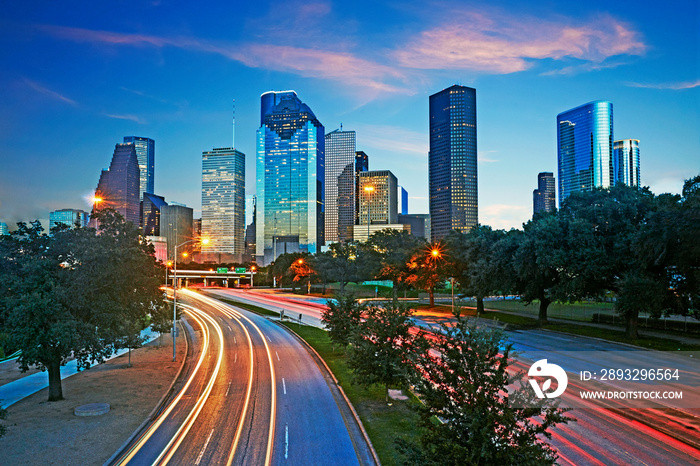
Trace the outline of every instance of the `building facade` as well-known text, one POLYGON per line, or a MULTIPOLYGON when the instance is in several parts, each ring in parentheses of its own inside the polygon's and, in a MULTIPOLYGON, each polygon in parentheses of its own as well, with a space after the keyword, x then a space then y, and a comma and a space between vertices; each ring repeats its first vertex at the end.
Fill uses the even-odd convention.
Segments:
POLYGON ((398 214, 398 223, 410 226, 410 233, 417 237, 421 237, 430 242, 430 218, 428 214, 398 214))
POLYGON ((79 209, 61 209, 49 213, 49 232, 60 223, 64 224, 74 229, 76 226, 83 227, 87 227, 89 222, 89 213, 79 209))
POLYGON ((342 241, 352 240, 352 227, 355 221, 356 187, 355 167, 356 163, 356 136, 355 131, 345 131, 341 129, 325 134, 325 164, 324 213, 325 223, 324 236, 326 244, 342 241))
MULTIPOLYGON (((193 209, 183 205, 175 203, 171 203, 161 208, 161 223, 160 228, 161 236, 165 237, 167 244, 167 259, 171 261, 174 257, 175 247, 194 239, 193 228, 193 209)), ((182 248, 178 248, 178 262, 189 262, 190 259, 182 256, 183 252, 191 251, 197 246, 192 242, 182 248)))
POLYGON ((139 180, 140 180, 139 169, 134 144, 116 144, 109 170, 102 171, 95 194, 96 199, 101 199, 95 203, 94 210, 100 210, 106 208, 114 209, 135 225, 139 227, 140 219, 139 180))
POLYGON ((463 86, 454 85, 429 97, 429 131, 430 135, 428 160, 429 178, 429 202, 432 241, 437 241, 443 238, 453 229, 463 232, 478 224, 477 136, 476 117, 476 89, 463 86))
POLYGON ((609 188, 615 184, 617 168, 613 155, 613 107, 610 101, 594 101, 559 114, 557 118, 559 206, 571 193, 579 191, 589 191, 596 187, 609 188))
POLYGON ((533 191, 533 215, 539 212, 553 212, 556 208, 556 196, 555 192, 556 188, 555 178, 552 172, 542 172, 538 174, 538 188, 533 191))
POLYGON ((139 187, 139 200, 143 199, 143 193, 154 193, 154 177, 155 155, 155 141, 149 138, 133 136, 126 136, 123 142, 134 145, 136 152, 140 174, 139 187))
POLYGON ((161 208, 168 204, 165 201, 164 197, 149 193, 144 193, 141 202, 141 219, 142 235, 147 236, 160 236, 160 220, 161 208))
POLYGON ((398 210, 398 215, 408 215, 408 195, 407 191, 404 187, 399 185, 397 188, 398 210))
POLYGON ((202 256, 205 261, 226 262, 240 262, 244 251, 245 219, 245 154, 233 148, 215 148, 210 151, 202 151, 202 237, 208 238, 208 244, 202 246, 202 256))
POLYGON ((10 234, 8 225, 4 222, 0 222, 0 236, 7 235, 9 235, 10 234))
POLYGON ((398 211, 397 178, 389 170, 382 170, 380 171, 369 171, 358 173, 359 210, 358 215, 359 225, 379 225, 398 224, 398 211))
POLYGON ((614 155, 617 165, 617 181, 625 184, 629 186, 637 187, 641 187, 640 172, 640 159, 639 140, 633 139, 626 139, 622 140, 614 141, 613 146, 614 155))
POLYGON ((324 241, 325 130, 310 108, 300 100, 294 91, 266 92, 261 97, 261 124, 257 134, 256 167, 257 218, 256 225, 256 254, 259 264, 266 265, 272 262, 282 253, 303 252, 314 254, 319 251, 324 241))

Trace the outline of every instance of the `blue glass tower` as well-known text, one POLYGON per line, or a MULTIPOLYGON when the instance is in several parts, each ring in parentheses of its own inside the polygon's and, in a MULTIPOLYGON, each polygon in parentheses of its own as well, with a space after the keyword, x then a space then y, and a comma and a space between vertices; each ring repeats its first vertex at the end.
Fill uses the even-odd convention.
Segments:
POLYGON ((617 181, 633 187, 640 187, 640 159, 639 140, 633 139, 616 140, 613 145, 614 156, 617 163, 617 181))
POLYGON ((149 138, 133 136, 126 136, 123 142, 133 144, 135 148, 140 172, 139 191, 139 199, 143 200, 143 193, 154 193, 154 176, 155 154, 155 141, 149 138))
POLYGON ((294 91, 266 92, 261 97, 261 126, 257 132, 256 171, 257 218, 256 227, 256 255, 260 264, 267 265, 283 253, 300 252, 316 253, 324 243, 324 178, 325 130, 310 108, 300 100, 294 91))
POLYGON ((591 190, 595 187, 609 188, 614 185, 617 179, 617 164, 613 156, 613 112, 612 103, 608 101, 594 101, 559 114, 557 118, 558 153, 559 197, 560 206, 572 192, 591 190))

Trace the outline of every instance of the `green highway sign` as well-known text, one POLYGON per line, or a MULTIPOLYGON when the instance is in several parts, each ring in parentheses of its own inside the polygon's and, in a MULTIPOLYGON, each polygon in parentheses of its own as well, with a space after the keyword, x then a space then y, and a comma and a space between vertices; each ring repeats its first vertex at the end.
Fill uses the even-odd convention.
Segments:
POLYGON ((220 267, 221 268, 217 268, 217 273, 228 273, 228 268, 224 268, 220 267))
POLYGON ((235 273, 246 273, 246 268, 244 267, 239 267, 235 268, 235 273))

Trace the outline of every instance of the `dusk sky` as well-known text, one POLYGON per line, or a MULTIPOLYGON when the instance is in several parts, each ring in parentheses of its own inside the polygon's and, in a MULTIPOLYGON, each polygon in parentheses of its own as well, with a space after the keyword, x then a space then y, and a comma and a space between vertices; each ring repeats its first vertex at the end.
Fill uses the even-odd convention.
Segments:
POLYGON ((66 208, 88 209, 102 169, 108 168, 115 145, 131 134, 156 140, 155 193, 194 208, 196 217, 201 216, 201 152, 232 145, 232 103, 235 98, 235 147, 246 154, 246 193, 255 193, 255 135, 260 122, 260 94, 272 90, 295 90, 329 132, 340 127, 356 131, 357 149, 368 153, 370 170, 391 170, 409 193, 409 213, 428 213, 428 96, 456 83, 477 89, 479 222, 498 228, 518 228, 532 216, 532 194, 540 171, 557 172, 556 114, 596 99, 613 101, 614 139, 640 139, 641 181, 655 193, 680 192, 684 179, 700 174, 700 20, 698 0, 642 3, 638 1, 536 2, 493 1, 215 2, 160 1, 94 2, 3 2, 0 23, 0 217, 13 230, 17 221, 39 219, 46 228, 51 210, 66 208))

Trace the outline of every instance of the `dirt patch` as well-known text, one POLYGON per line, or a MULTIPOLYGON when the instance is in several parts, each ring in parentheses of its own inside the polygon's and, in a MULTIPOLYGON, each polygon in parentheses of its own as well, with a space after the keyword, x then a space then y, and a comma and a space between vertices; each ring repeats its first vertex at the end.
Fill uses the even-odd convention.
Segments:
POLYGON ((47 402, 48 389, 44 389, 20 401, 8 408, 8 419, 1 422, 8 427, 8 432, 0 441, 0 465, 46 464, 59 465, 101 465, 119 448, 150 413, 170 386, 179 369, 185 350, 185 343, 182 336, 178 337, 177 362, 172 362, 172 338, 166 333, 159 348, 157 339, 145 347, 131 351, 131 367, 127 367, 128 355, 124 355, 63 380, 63 401, 47 402), (74 415, 73 408, 91 403, 108 403, 111 407, 110 412, 102 416, 80 417, 74 415))

